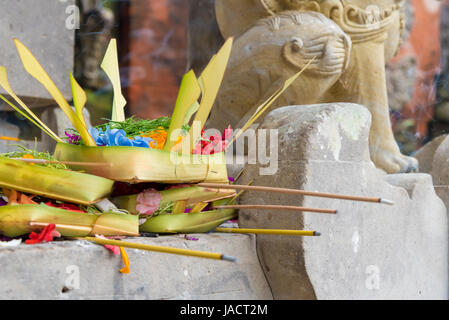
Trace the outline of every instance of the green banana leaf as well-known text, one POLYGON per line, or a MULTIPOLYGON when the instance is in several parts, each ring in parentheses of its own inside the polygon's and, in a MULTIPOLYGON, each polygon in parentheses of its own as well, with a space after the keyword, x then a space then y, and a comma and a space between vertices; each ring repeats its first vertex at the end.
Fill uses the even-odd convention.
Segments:
POLYGON ((0 233, 9 237, 14 237, 41 230, 45 224, 56 224, 56 230, 60 232, 62 236, 73 237, 81 237, 90 235, 101 234, 106 236, 121 235, 138 235, 138 217, 133 215, 123 214, 111 212, 106 212, 98 216, 94 214, 75 212, 43 205, 8 205, 0 207, 0 233))
POLYGON ((227 183, 228 179, 224 152, 210 155, 184 155, 173 152, 163 150, 137 147, 117 146, 92 147, 68 144, 69 143, 58 143, 53 156, 60 161, 89 162, 105 163, 105 166, 96 166, 70 165, 70 167, 76 170, 83 170, 87 173, 118 181, 134 183, 145 182, 172 183, 190 183, 206 181, 208 182, 227 183))
POLYGON ((205 233, 214 229, 224 222, 234 218, 238 215, 234 209, 220 209, 218 210, 207 211, 196 213, 163 214, 149 218, 144 224, 140 225, 139 229, 141 232, 164 233, 205 233))
MULTIPOLYGON (((220 189, 206 188, 193 185, 191 186, 160 191, 161 198, 160 207, 164 207, 170 203, 183 200, 187 201, 186 205, 191 205, 200 202, 208 202, 231 197, 235 195, 235 191, 233 190, 220 189)), ((126 210, 133 214, 139 214, 136 209, 137 205, 137 194, 133 195, 121 196, 112 198, 112 201, 118 208, 126 210)))
POLYGON ((108 196, 112 191, 114 181, 100 177, 83 173, 35 165, 21 161, 0 157, 0 187, 10 189, 42 196, 57 200, 86 205, 97 202, 108 196))

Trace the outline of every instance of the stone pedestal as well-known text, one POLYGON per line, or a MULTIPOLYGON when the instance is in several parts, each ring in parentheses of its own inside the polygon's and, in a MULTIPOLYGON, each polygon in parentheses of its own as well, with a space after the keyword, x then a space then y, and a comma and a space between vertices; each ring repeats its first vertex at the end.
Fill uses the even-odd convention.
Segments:
POLYGON ((234 256, 238 259, 237 263, 130 249, 126 249, 130 262, 131 273, 125 274, 118 272, 123 266, 122 259, 101 246, 84 241, 68 241, 34 245, 23 245, 13 248, 0 248, 0 299, 167 299, 273 299, 256 255, 254 237, 246 235, 204 234, 197 234, 198 241, 185 240, 182 235, 128 240, 151 244, 223 253, 234 256))
POLYGON ((261 124, 262 129, 279 129, 279 170, 273 176, 259 176, 259 165, 248 165, 239 183, 246 183, 253 179, 253 185, 275 186, 315 191, 386 198, 396 202, 394 206, 380 204, 270 193, 246 192, 240 198, 241 204, 279 204, 321 208, 331 208, 339 210, 336 215, 282 211, 264 211, 250 210, 240 211, 240 227, 296 229, 315 230, 323 234, 317 237, 257 236, 258 255, 275 299, 448 299, 448 224, 445 205, 435 193, 430 174, 404 174, 388 175, 374 167, 369 157, 368 138, 370 123, 370 114, 363 106, 352 104, 326 104, 326 105, 292 106, 280 108, 270 113, 261 124))
POLYGON ((435 190, 438 195, 449 209, 449 135, 443 135, 436 138, 417 151, 416 156, 420 163, 420 171, 423 172, 428 173, 433 176, 435 190))

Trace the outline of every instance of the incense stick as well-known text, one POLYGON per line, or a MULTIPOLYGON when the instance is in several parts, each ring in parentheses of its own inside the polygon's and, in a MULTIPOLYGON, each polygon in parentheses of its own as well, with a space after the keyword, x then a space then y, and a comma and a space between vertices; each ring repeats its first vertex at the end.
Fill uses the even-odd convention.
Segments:
POLYGON ((20 141, 20 139, 16 137, 10 137, 4 136, 0 136, 0 140, 15 141, 20 141))
POLYGON ((18 158, 10 158, 13 160, 17 160, 26 162, 30 163, 43 164, 62 164, 69 165, 90 166, 112 166, 112 163, 89 162, 84 162, 64 161, 55 161, 42 159, 38 159, 18 158))
POLYGON ((319 197, 339 199, 343 200, 347 200, 367 202, 382 203, 392 205, 395 203, 393 201, 377 197, 369 197, 346 195, 335 194, 329 193, 315 192, 302 190, 282 188, 259 186, 234 185, 211 183, 199 183, 198 185, 202 187, 206 187, 226 189, 234 189, 247 190, 269 192, 274 192, 288 194, 298 194, 319 197))
POLYGON ((319 236, 322 234, 316 231, 300 230, 271 229, 259 229, 237 228, 217 228, 216 227, 215 232, 232 233, 238 233, 245 234, 249 233, 254 234, 258 234, 281 235, 285 235, 306 236, 319 236))
POLYGON ((273 205, 220 205, 218 206, 214 206, 213 209, 232 209, 230 208, 237 209, 258 209, 281 210, 289 210, 293 211, 312 212, 318 213, 335 214, 337 213, 337 210, 331 209, 310 208, 295 206, 273 205))
POLYGON ((153 245, 136 243, 132 242, 127 242, 116 240, 98 238, 90 237, 76 237, 75 239, 81 240, 85 240, 97 243, 103 245, 115 245, 123 247, 138 249, 143 250, 160 252, 165 253, 183 255, 204 258, 229 261, 236 262, 237 260, 236 258, 224 255, 219 253, 215 253, 185 249, 153 245))
MULTIPOLYGON (((56 229, 63 229, 76 230, 85 232, 89 232, 93 229, 91 227, 79 226, 73 225, 59 224, 55 224, 56 229)), ((35 227, 33 226, 41 227, 45 227, 49 225, 51 223, 37 222, 29 222, 30 226, 35 227)))
MULTIPOLYGON (((66 224, 55 224, 56 229, 61 229, 76 230, 90 233, 92 231, 92 227, 74 225, 66 224)), ((139 234, 137 233, 128 232, 118 229, 110 227, 102 226, 100 228, 110 230, 124 236, 139 236, 139 234)), ((51 223, 41 222, 30 222, 30 226, 45 227, 51 223)))

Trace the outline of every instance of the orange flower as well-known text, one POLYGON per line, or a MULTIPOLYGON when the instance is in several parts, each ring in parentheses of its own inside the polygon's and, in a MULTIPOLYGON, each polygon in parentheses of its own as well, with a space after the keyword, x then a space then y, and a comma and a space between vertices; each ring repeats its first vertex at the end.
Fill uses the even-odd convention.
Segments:
POLYGON ((163 127, 157 127, 159 128, 147 134, 141 134, 142 137, 148 137, 154 140, 156 142, 150 142, 150 147, 154 149, 161 149, 163 148, 167 138, 167 133, 163 127))
MULTIPOLYGON (((22 156, 22 158, 27 159, 34 159, 36 158, 32 155, 30 154, 26 154, 22 156)), ((34 163, 29 163, 32 165, 34 165, 34 163)))

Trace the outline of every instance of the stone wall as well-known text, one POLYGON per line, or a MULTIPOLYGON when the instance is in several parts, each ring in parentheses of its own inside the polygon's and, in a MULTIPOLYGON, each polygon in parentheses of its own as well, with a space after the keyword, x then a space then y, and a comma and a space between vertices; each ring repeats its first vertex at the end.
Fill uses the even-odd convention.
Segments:
POLYGON ((34 300, 51 299, 66 300, 71 299, 112 300, 133 299, 138 300, 197 299, 246 300, 253 299, 264 300, 273 299, 270 290, 260 266, 255 251, 255 239, 248 235, 210 234, 197 234, 198 241, 185 240, 183 235, 154 238, 129 239, 132 241, 154 245, 168 246, 203 251, 221 252, 234 256, 239 260, 235 263, 132 249, 126 249, 130 262, 130 274, 123 274, 119 272, 123 265, 122 259, 101 246, 84 241, 66 241, 32 245, 22 245, 12 248, 0 248, 0 299, 17 299, 34 300))
POLYGON ((314 230, 322 233, 321 237, 257 236, 257 247, 260 260, 275 299, 448 299, 448 220, 445 206, 434 190, 431 176, 427 174, 403 174, 387 175, 374 167, 369 157, 368 138, 370 123, 370 114, 363 106, 351 104, 329 104, 327 105, 290 106, 277 109, 267 116, 260 127, 264 129, 278 129, 279 143, 279 171, 273 175, 259 175, 260 164, 247 165, 239 183, 245 184, 252 181, 253 185, 274 186, 314 191, 385 198, 394 201, 394 206, 376 203, 359 202, 304 196, 246 191, 240 198, 241 204, 279 204, 318 208, 337 209, 337 215, 286 211, 240 210, 239 223, 241 227, 314 230))
MULTIPOLYGON (((53 107, 54 102, 44 88, 32 77, 25 71, 16 50, 13 39, 18 38, 30 49, 56 84, 66 99, 71 100, 71 92, 69 80, 69 71, 73 70, 74 50, 74 29, 72 12, 75 0, 62 1, 46 0, 40 0, 39 5, 30 10, 30 2, 25 0, 1 0, 0 5, 0 10, 2 14, 0 21, 0 65, 5 66, 8 72, 8 78, 15 93, 22 98, 29 107, 34 108, 36 113, 40 115, 49 107, 53 107)), ((38 149, 49 150, 50 146, 42 142, 40 130, 35 128, 26 120, 16 115, 10 106, 0 100, 0 135, 4 136, 20 138, 20 144, 34 149, 36 138, 38 149)), ((0 140, 0 153, 11 149, 10 142, 0 140)), ((5 94, 2 88, 0 94, 5 94)))

